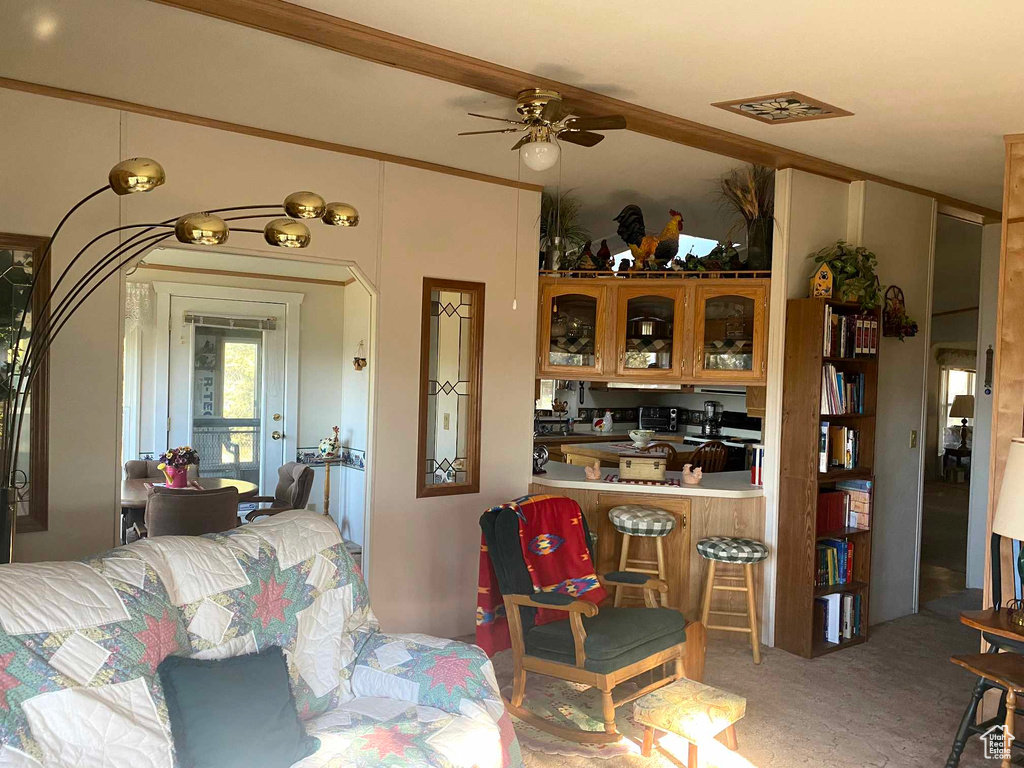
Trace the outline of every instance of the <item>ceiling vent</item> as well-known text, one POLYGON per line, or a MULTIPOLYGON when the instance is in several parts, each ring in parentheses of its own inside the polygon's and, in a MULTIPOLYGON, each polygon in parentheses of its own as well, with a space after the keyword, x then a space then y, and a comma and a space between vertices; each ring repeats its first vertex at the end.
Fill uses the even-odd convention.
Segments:
POLYGON ((849 116, 853 113, 828 104, 796 92, 787 92, 744 99, 718 102, 711 105, 770 124, 780 124, 839 117, 849 116))

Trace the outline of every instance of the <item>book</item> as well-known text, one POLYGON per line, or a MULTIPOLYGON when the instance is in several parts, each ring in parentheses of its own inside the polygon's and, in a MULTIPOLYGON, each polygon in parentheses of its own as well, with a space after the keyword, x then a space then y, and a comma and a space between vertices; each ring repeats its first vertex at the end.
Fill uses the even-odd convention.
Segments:
POLYGON ((826 305, 823 346, 824 357, 843 358, 850 358, 868 356, 877 354, 877 333, 878 323, 877 319, 869 315, 836 314, 831 305, 826 305))
POLYGON ((826 473, 828 470, 829 463, 828 458, 828 442, 829 422, 822 422, 820 427, 819 444, 819 472, 826 473))
POLYGON ((827 605, 826 611, 825 634, 825 641, 832 643, 839 643, 841 639, 840 627, 841 625, 841 609, 840 604, 842 595, 834 593, 823 597, 827 605))
POLYGON ((842 596, 842 621, 841 634, 843 639, 850 639, 853 635, 853 629, 854 625, 853 618, 853 611, 854 595, 849 593, 844 593, 842 596))

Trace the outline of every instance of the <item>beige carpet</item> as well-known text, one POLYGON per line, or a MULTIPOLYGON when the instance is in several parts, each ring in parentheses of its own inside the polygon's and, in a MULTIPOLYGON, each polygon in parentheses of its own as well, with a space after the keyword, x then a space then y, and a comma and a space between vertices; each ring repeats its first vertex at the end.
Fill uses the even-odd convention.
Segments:
MULTIPOLYGON (((782 651, 765 649, 763 664, 755 668, 746 646, 725 641, 710 643, 705 681, 747 697, 747 715, 738 725, 739 755, 728 754, 724 748, 708 750, 701 757, 701 764, 726 768, 932 768, 944 765, 957 726, 973 686, 972 676, 948 662, 950 654, 977 652, 977 633, 960 626, 955 617, 965 601, 954 598, 931 605, 932 610, 874 627, 869 643, 810 662, 782 651)), ((524 761, 529 768, 597 766, 603 768, 671 766, 663 757, 647 760, 633 754, 621 754, 604 759, 574 755, 548 754, 524 749, 524 761)), ((980 743, 969 743, 961 764, 965 768, 993 768, 994 762, 983 759, 980 743)), ((494 662, 501 682, 508 680, 511 662, 508 652, 497 656, 494 662)), ((685 749, 678 754, 684 763, 685 749)))

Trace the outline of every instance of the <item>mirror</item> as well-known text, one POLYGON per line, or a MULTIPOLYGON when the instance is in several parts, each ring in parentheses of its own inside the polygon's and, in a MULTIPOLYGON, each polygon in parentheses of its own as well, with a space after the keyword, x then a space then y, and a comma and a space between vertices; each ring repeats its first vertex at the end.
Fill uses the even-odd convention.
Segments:
POLYGON ((479 491, 480 422, 480 389, 482 374, 483 316, 485 286, 481 283, 424 278, 421 335, 420 408, 419 415, 417 497, 475 493, 479 491))
MULTIPOLYGON (((48 242, 47 238, 32 236, 0 233, 0 334, 4 348, 2 377, 0 381, 0 398, 7 396, 10 387, 18 383, 20 369, 10 370, 14 355, 14 339, 24 318, 24 327, 18 347, 23 356, 36 324, 43 322, 46 298, 50 292, 49 259, 41 268, 34 293, 31 284, 48 242)), ((20 429, 14 485, 17 493, 16 524, 19 533, 47 530, 48 446, 48 353, 42 356, 31 385, 31 394, 24 402, 25 417, 20 429)), ((7 425, 0 425, 0 429, 7 429, 7 425)))

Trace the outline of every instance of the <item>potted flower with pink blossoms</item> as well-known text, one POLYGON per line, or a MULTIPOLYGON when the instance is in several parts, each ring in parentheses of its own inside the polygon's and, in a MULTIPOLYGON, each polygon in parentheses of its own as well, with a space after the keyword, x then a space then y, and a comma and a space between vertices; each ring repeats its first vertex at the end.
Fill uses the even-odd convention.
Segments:
POLYGON ((165 475, 167 482, 167 487, 174 488, 185 488, 188 483, 188 466, 199 463, 199 454, 189 445, 168 450, 162 457, 163 461, 157 466, 165 475))

